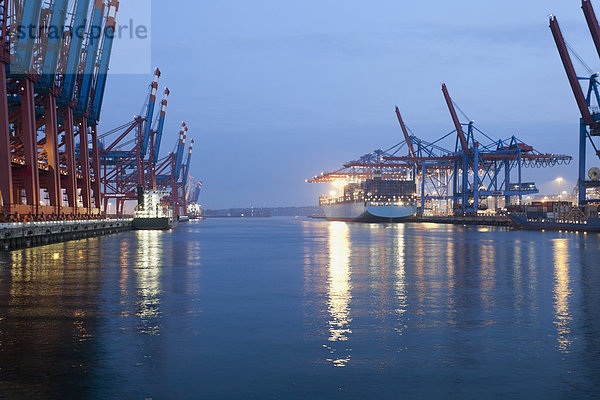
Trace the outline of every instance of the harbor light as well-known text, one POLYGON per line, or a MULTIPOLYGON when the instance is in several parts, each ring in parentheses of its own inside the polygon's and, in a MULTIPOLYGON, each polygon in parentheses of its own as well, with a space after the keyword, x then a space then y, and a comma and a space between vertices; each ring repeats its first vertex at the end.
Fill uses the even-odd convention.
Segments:
POLYGON ((561 177, 559 177, 555 180, 558 184, 558 197, 559 201, 561 197, 561 183, 563 182, 563 178, 561 177))

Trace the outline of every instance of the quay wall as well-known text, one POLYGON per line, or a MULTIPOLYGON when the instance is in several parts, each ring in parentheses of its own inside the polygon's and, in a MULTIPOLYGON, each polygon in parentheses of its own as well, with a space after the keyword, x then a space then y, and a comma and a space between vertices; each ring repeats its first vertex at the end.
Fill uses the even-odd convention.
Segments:
POLYGON ((460 216, 451 215, 447 216, 415 216, 413 222, 438 223, 447 224, 470 225, 504 226, 510 227, 514 227, 514 223, 506 216, 460 216))
POLYGON ((35 222, 25 223, 6 223, 0 224, 0 251, 9 251, 18 249, 69 241, 110 234, 124 231, 132 229, 132 219, 102 219, 98 220, 70 221, 35 222))

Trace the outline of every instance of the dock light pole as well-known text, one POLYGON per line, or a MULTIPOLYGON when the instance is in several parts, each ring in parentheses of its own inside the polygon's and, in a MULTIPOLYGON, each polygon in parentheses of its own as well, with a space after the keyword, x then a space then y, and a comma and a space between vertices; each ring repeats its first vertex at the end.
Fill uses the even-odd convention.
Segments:
POLYGON ((558 199, 560 202, 561 198, 561 183, 563 180, 564 179, 560 177, 556 179, 556 181, 558 184, 558 199))

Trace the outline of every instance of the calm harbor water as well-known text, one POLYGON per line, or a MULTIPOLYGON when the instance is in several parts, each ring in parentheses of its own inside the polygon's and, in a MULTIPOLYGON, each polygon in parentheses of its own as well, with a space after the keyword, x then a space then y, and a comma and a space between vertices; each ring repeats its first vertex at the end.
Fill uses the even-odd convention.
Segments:
POLYGON ((0 254, 0 398, 182 399, 231 398, 596 398, 600 395, 600 235, 511 231, 506 229, 425 224, 350 224, 276 218, 247 220, 208 220, 183 224, 171 232, 130 232, 104 237, 0 254))

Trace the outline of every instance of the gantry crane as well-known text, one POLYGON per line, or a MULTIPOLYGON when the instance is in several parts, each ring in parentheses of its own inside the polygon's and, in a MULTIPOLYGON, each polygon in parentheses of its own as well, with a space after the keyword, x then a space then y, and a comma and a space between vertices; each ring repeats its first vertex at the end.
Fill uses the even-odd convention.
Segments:
POLYGON ((112 48, 112 36, 89 34, 94 31, 107 32, 114 28, 119 3, 114 0, 94 0, 92 10, 92 0, 19 1, 15 0, 0 0, 0 20, 2 35, 0 42, 0 165, 6 173, 0 179, 0 191, 2 196, 3 218, 20 219, 50 219, 91 217, 100 215, 100 195, 98 183, 99 157, 93 150, 91 160, 88 150, 89 125, 93 139, 100 112, 105 80, 112 48), (64 36, 55 34, 67 27, 64 36), (79 135, 79 150, 74 144, 79 135))
MULTIPOLYGON (((550 15, 550 28, 577 105, 581 116, 580 122, 579 139, 578 197, 579 205, 585 205, 587 201, 587 188, 600 188, 600 181, 588 179, 586 166, 587 158, 588 144, 592 146, 596 154, 600 158, 600 151, 594 140, 600 135, 600 95, 598 73, 594 73, 589 77, 579 77, 576 72, 570 56, 568 47, 565 41, 557 19, 554 15, 550 15), (584 94, 580 81, 587 81, 587 94, 584 94)), ((597 51, 600 57, 600 28, 590 0, 582 0, 582 8, 593 40, 597 51)))
POLYGON ((319 175, 307 181, 311 183, 331 183, 338 185, 372 178, 376 173, 386 179, 413 180, 420 188, 420 209, 423 214, 427 201, 452 201, 452 205, 446 205, 446 211, 461 214, 474 214, 480 207, 479 202, 480 198, 505 197, 506 204, 510 204, 510 196, 517 196, 522 202, 522 196, 538 192, 534 183, 522 183, 522 167, 547 167, 569 163, 572 158, 565 155, 543 154, 513 136, 506 140, 492 140, 475 126, 473 120, 466 124, 461 123, 445 83, 442 89, 454 126, 455 130, 430 143, 410 134, 397 106, 395 110, 405 140, 386 150, 377 150, 362 157, 358 160, 344 164, 342 168, 336 171, 319 175), (454 151, 441 147, 439 143, 456 133, 456 143, 454 151), (476 141, 476 132, 488 140, 489 144, 483 145, 476 141), (515 169, 519 179, 513 183, 510 176, 515 169), (466 134, 462 126, 467 127, 466 134))

